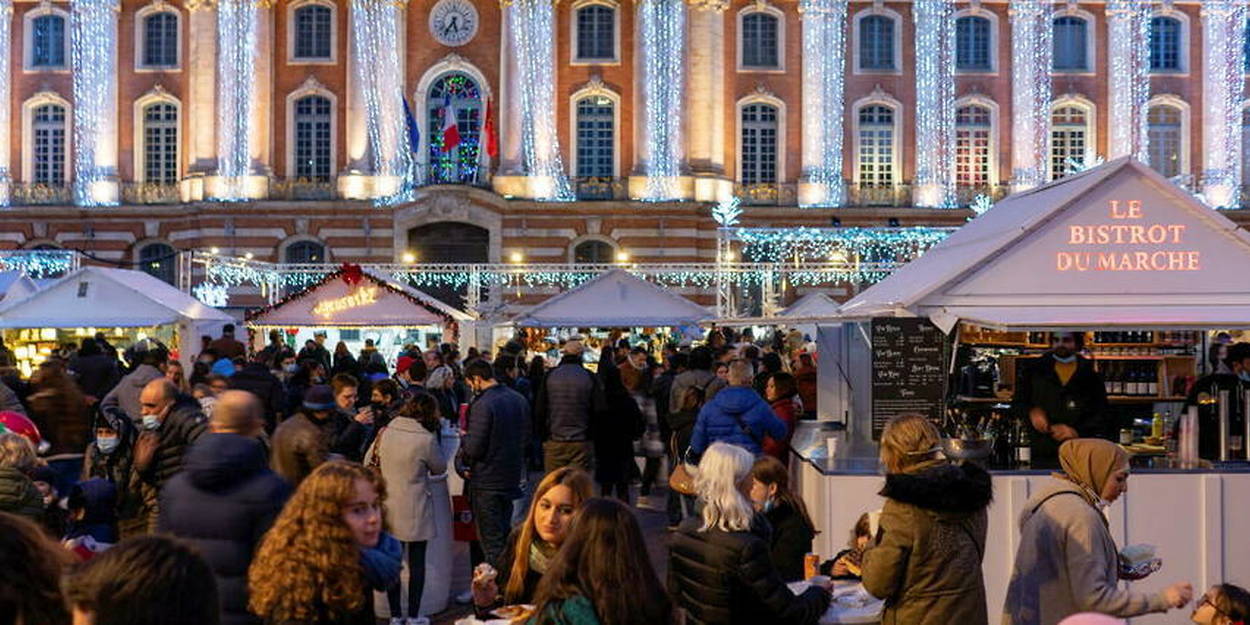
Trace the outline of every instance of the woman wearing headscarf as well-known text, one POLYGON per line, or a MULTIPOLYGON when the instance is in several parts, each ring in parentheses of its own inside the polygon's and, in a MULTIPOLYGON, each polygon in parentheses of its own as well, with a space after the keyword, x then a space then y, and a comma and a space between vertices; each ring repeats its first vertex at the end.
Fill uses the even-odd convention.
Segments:
POLYGON ((1102 439, 1071 439, 1058 448, 1062 473, 1053 474, 1051 482, 1029 500, 1020 516, 1021 537, 1004 608, 1003 625, 1055 625, 1068 616, 1083 612, 1092 612, 1124 618, 1184 607, 1192 597, 1192 586, 1180 582, 1154 594, 1135 592, 1120 587, 1119 554, 1103 511, 1128 490, 1129 456, 1120 446, 1102 439))

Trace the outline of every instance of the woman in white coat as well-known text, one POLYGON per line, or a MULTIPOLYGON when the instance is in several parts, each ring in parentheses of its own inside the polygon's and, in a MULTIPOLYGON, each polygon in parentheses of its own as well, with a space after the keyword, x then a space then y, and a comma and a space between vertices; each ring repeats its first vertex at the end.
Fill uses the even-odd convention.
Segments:
POLYGON ((401 605, 401 582, 387 591, 392 625, 414 625, 419 623, 420 603, 424 588, 426 545, 436 534, 433 498, 429 483, 430 476, 446 472, 447 462, 438 445, 438 434, 441 426, 438 402, 432 395, 422 392, 405 401, 394 418, 377 435, 365 456, 369 466, 379 470, 385 481, 387 492, 386 518, 390 533, 404 545, 409 569, 406 620, 401 605))

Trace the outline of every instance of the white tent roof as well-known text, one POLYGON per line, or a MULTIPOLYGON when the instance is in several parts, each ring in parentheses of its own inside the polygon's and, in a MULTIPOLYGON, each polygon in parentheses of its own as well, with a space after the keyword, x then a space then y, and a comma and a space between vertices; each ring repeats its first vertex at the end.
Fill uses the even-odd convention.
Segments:
POLYGON ((839 307, 838 303, 824 293, 818 292, 812 292, 803 296, 788 307, 779 316, 783 318, 795 318, 829 316, 836 314, 839 307))
POLYGON ((557 295, 515 318, 515 325, 525 327, 671 327, 693 325, 711 317, 707 310, 684 297, 673 293, 620 269, 613 269, 573 289, 557 295))
POLYGON ((416 289, 371 272, 363 272, 364 280, 358 285, 349 285, 342 279, 341 272, 336 272, 323 280, 289 297, 275 306, 249 316, 247 323, 254 326, 272 326, 285 327, 308 326, 347 327, 444 325, 448 320, 469 321, 472 317, 416 289), (341 300, 345 306, 332 309, 318 305, 341 300), (352 305, 347 305, 347 299, 361 294, 365 296, 352 305))
POLYGON ((203 322, 231 322, 232 318, 225 313, 205 305, 186 293, 142 271, 90 266, 84 266, 23 299, 11 301, 7 298, 0 306, 0 327, 13 328, 105 326, 118 327, 142 327, 168 324, 183 320, 203 322))
POLYGON ((39 288, 35 282, 23 272, 17 271, 0 272, 0 300, 16 301, 22 299, 39 290, 39 288))
POLYGON ((1230 221, 1137 160, 1122 158, 1003 200, 919 257, 840 307, 840 316, 850 319, 884 316, 926 316, 946 330, 962 319, 985 326, 1016 329, 1105 326, 1140 327, 1250 327, 1250 237, 1230 221))

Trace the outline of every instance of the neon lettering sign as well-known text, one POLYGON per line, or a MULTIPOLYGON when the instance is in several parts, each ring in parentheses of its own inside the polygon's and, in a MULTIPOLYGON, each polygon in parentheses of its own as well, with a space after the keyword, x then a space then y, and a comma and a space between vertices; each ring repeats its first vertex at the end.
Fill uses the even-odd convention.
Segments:
POLYGON ((1138 200, 1122 201, 1112 199, 1109 203, 1109 216, 1113 223, 1068 226, 1067 245, 1077 249, 1056 251, 1056 269, 1061 272, 1113 271, 1156 272, 1197 271, 1201 270, 1201 252, 1196 250, 1161 249, 1157 246, 1178 246, 1183 244, 1187 226, 1183 224, 1162 224, 1122 223, 1145 219, 1142 202, 1138 200))
POLYGON ((322 301, 316 304, 312 310, 313 314, 325 317, 329 317, 338 312, 372 304, 376 302, 378 287, 371 286, 361 288, 349 295, 334 299, 322 301))

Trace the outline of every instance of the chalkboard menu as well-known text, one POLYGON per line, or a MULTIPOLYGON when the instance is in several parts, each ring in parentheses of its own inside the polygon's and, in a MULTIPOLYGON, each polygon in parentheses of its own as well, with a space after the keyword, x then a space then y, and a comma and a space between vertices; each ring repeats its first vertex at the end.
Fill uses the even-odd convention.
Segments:
POLYGON ((919 414, 927 416, 936 423, 940 421, 945 387, 945 368, 944 363, 945 335, 925 318, 879 318, 871 321, 872 372, 872 432, 874 440, 878 440, 885 425, 891 418, 905 414, 919 414))

